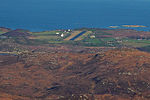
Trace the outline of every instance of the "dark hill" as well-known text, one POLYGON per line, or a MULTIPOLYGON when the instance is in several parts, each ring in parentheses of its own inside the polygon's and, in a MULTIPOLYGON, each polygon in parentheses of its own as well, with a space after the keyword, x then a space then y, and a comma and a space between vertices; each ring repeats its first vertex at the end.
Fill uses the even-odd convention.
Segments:
POLYGON ((1 35, 4 35, 2 36, 15 37, 21 37, 30 36, 30 32, 29 34, 28 31, 20 29, 16 29, 18 30, 13 30, 5 33, 1 35))
POLYGON ((0 27, 0 31, 3 32, 8 32, 12 30, 10 28, 0 27))

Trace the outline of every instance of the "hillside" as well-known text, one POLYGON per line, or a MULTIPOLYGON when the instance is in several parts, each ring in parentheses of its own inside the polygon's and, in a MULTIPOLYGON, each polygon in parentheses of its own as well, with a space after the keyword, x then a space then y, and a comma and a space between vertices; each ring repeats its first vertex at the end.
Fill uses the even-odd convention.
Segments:
POLYGON ((64 100, 115 100, 150 100, 150 77, 149 79, 150 71, 150 54, 133 49, 115 49, 104 52, 100 52, 95 54, 91 53, 84 53, 70 52, 60 53, 62 52, 57 53, 39 52, 23 53, 19 55, 1 55, 0 58, 0 99, 3 100, 64 100))
POLYGON ((16 29, 16 30, 9 31, 3 34, 2 35, 2 36, 13 37, 21 37, 30 36, 30 33, 29 35, 28 31, 20 29, 16 29))

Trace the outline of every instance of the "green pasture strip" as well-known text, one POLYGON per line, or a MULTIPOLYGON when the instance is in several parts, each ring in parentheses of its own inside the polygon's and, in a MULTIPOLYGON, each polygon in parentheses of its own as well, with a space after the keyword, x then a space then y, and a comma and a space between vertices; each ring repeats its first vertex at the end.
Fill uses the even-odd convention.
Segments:
POLYGON ((38 33, 35 32, 31 33, 32 35, 37 36, 43 36, 54 35, 58 35, 55 33, 60 33, 61 34, 63 32, 59 31, 46 31, 44 32, 36 32, 38 33))
POLYGON ((115 41, 117 39, 109 37, 107 38, 102 38, 101 40, 106 42, 109 41, 115 41))
POLYGON ((150 45, 150 40, 143 40, 129 39, 125 39, 124 41, 123 39, 123 44, 126 45, 132 46, 135 47, 142 47, 150 45))

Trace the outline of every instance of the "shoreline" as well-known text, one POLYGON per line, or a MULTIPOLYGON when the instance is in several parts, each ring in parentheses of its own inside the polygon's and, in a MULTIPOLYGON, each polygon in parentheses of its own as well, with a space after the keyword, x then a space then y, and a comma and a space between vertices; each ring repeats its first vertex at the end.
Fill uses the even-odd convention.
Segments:
POLYGON ((150 32, 150 28, 149 26, 139 25, 109 25, 111 26, 103 27, 85 27, 75 28, 71 28, 57 29, 44 29, 46 30, 42 29, 41 31, 37 31, 36 29, 32 29, 20 28, 14 28, 8 27, 0 26, 0 32, 2 28, 3 31, 3 29, 6 30, 4 29, 11 30, 19 30, 17 29, 21 30, 19 29, 24 30, 31 32, 34 32, 32 33, 37 32, 35 33, 40 32, 55 31, 59 30, 57 31, 61 30, 59 31, 68 30, 73 30, 88 29, 104 29, 109 30, 122 29, 126 29, 139 31, 150 32), (145 28, 149 28, 149 29, 145 29, 145 28))

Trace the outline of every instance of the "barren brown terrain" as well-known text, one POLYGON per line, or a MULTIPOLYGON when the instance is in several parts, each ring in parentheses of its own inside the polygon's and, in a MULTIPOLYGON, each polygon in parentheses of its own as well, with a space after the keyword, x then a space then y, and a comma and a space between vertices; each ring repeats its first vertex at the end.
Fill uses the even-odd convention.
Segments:
POLYGON ((38 33, 20 29, 13 30, 6 28, 0 28, 1 33, 0 38, 0 100, 150 100, 150 62, 149 43, 150 32, 139 31, 128 29, 116 29, 112 30, 104 29, 80 29, 68 31, 67 30, 47 31, 38 33), (91 33, 81 36, 82 40, 76 41, 64 41, 64 39, 72 35, 75 31, 86 31, 91 33), (64 33, 65 37, 60 37, 56 32, 60 34, 64 33), (29 37, 41 37, 38 39, 32 39, 29 37), (146 51, 148 52, 141 52, 146 51))
POLYGON ((123 48, 125 49, 118 49, 110 50, 103 52, 92 53, 76 52, 57 52, 59 53, 53 52, 32 52, 24 53, 17 55, 0 55, 0 100, 149 100, 150 98, 150 54, 145 52, 143 52, 133 49, 129 49, 123 48))

